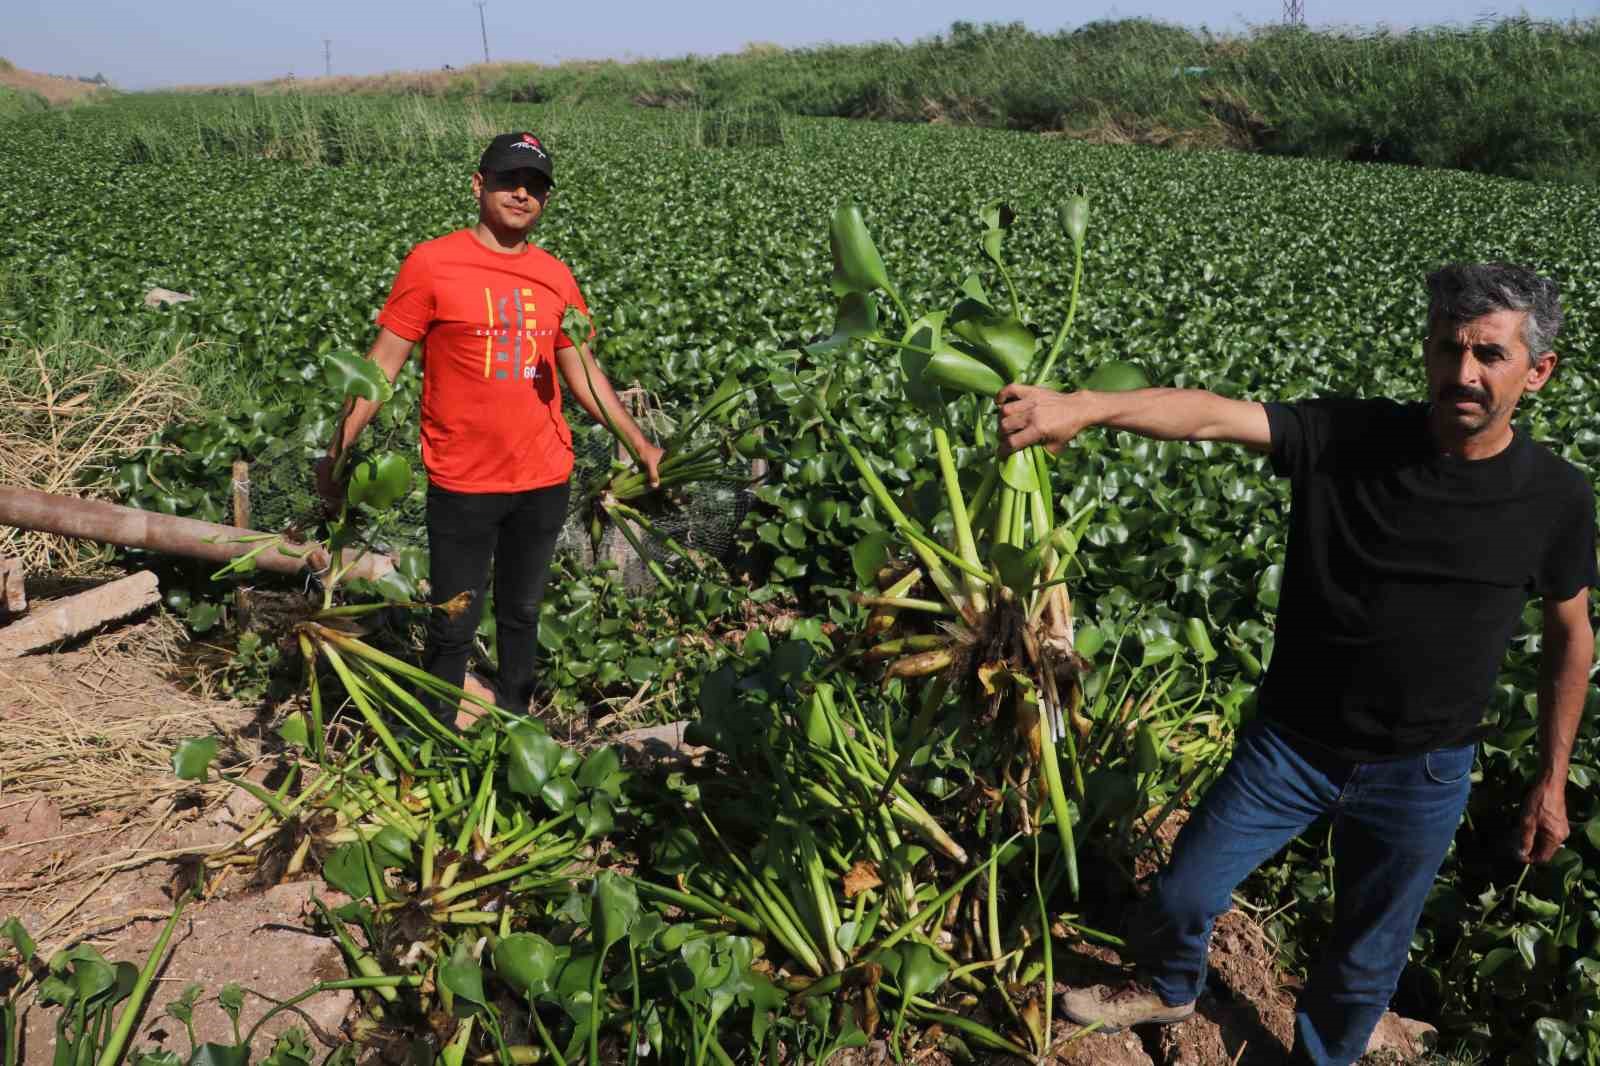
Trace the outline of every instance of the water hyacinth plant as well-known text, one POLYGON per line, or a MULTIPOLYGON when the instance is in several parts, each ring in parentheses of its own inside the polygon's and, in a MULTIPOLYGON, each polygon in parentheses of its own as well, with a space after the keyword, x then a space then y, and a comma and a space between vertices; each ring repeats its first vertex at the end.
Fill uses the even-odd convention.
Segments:
MULTIPOLYGON (((831 221, 832 287, 838 302, 834 336, 807 350, 816 357, 855 344, 898 357, 906 399, 931 422, 948 534, 943 536, 905 512, 825 403, 816 405, 820 432, 848 455, 869 495, 915 562, 879 567, 879 590, 857 597, 868 610, 866 659, 884 663, 886 679, 928 679, 918 718, 884 789, 885 797, 951 694, 958 696, 975 722, 1010 721, 1024 759, 1016 774, 1036 784, 1036 815, 1023 811, 1034 829, 1047 807, 1060 836, 1068 883, 1075 895, 1079 885, 1069 795, 1082 802, 1084 790, 1076 745, 1087 724, 1080 716, 1087 663, 1074 644, 1072 603, 1065 586, 1065 569, 1091 516, 1092 501, 1074 514, 1058 510, 1048 453, 1038 446, 1000 458, 992 452, 985 424, 993 418, 992 400, 1007 384, 1052 384, 1078 309, 1089 201, 1079 192, 1062 204, 1058 219, 1073 248, 1073 269, 1068 312, 1051 337, 1030 322, 1003 251, 1016 214, 1002 202, 989 203, 980 212, 980 247, 1005 295, 992 298, 977 272, 966 277, 951 307, 918 313, 905 306, 856 205, 840 206, 831 221), (980 457, 964 486, 957 451, 980 457), (937 598, 915 594, 919 586, 930 587, 937 598)), ((1077 384, 1106 391, 1148 385, 1142 372, 1127 363, 1105 362, 1077 384)))

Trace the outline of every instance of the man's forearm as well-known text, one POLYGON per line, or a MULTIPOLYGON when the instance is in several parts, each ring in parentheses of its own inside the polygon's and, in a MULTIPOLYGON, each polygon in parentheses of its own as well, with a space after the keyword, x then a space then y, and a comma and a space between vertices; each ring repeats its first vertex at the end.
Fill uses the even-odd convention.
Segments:
POLYGON ((1271 447, 1270 423, 1263 404, 1230 399, 1203 390, 1155 388, 1118 393, 1089 391, 1059 392, 1046 388, 1011 385, 999 392, 1001 454, 1040 444, 1056 451, 1091 425, 1119 429, 1162 440, 1232 442, 1266 453, 1271 447))
POLYGON ((607 376, 586 349, 565 349, 566 354, 562 367, 569 389, 580 406, 596 421, 613 427, 637 453, 649 443, 642 431, 621 402, 607 376))
POLYGON ((1198 389, 1150 388, 1117 393, 1078 393, 1092 399, 1091 411, 1094 424, 1107 428, 1129 431, 1153 439, 1193 441, 1228 439, 1237 422, 1249 414, 1240 408, 1260 406, 1247 404, 1198 389))
POLYGON ((1541 657, 1538 699, 1541 776, 1558 781, 1566 781, 1572 751, 1587 694, 1589 673, 1593 659, 1593 636, 1580 634, 1555 636, 1547 633, 1541 657))
POLYGON ((359 397, 352 397, 347 401, 341 420, 328 449, 329 457, 336 460, 351 447, 380 408, 379 403, 359 397))

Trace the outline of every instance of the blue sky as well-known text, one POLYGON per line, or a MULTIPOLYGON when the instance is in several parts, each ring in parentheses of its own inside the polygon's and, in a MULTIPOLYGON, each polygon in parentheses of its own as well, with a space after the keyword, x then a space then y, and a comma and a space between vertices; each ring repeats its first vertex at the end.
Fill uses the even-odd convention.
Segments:
MULTIPOLYGON (((23 69, 73 75, 102 73, 120 87, 135 89, 174 84, 262 80, 292 72, 301 78, 324 72, 323 38, 331 38, 334 73, 355 74, 464 65, 483 58, 477 10, 471 0, 169 0, 161 3, 110 3, 105 0, 6 0, 0 54, 23 69)), ((592 0, 556 4, 489 0, 485 10, 491 59, 549 62, 573 58, 631 58, 734 51, 753 40, 798 45, 896 39, 909 41, 945 30, 953 20, 1020 21, 1037 30, 1068 29, 1099 18, 1142 16, 1229 32, 1280 20, 1283 0, 1114 0, 1106 3, 1068 4, 1031 0, 933 0, 921 3, 885 0, 654 0, 592 0)), ((1305 0, 1310 25, 1361 27, 1464 23, 1499 12, 1562 19, 1600 17, 1600 0, 1535 0, 1498 6, 1479 0, 1420 0, 1404 6, 1382 0, 1305 0)))

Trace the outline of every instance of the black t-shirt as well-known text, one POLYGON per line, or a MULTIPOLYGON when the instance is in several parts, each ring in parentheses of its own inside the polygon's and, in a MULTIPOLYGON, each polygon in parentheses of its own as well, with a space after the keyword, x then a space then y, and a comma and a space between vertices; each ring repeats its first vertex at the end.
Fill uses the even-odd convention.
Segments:
POLYGON ((1290 732, 1349 759, 1375 762, 1465 743, 1474 738, 1524 603, 1535 594, 1560 602, 1597 583, 1593 492, 1582 473, 1516 428, 1512 443, 1491 458, 1470 460, 1440 456, 1433 445, 1424 405, 1380 400, 1322 399, 1294 404, 1267 404, 1274 471, 1291 479, 1292 505, 1273 656, 1258 697, 1263 713, 1290 732))

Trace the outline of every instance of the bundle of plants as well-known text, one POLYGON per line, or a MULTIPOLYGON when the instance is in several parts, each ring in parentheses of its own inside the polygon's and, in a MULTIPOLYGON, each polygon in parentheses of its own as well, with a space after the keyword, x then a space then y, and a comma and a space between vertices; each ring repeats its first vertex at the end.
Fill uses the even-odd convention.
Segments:
MULTIPOLYGON (((698 489, 709 486, 729 486, 742 491, 750 483, 749 460, 758 450, 761 425, 748 419, 745 400, 751 388, 742 385, 736 373, 725 374, 712 393, 677 421, 664 441, 657 485, 652 485, 633 446, 602 406, 606 427, 625 450, 632 465, 617 464, 582 487, 578 512, 587 515, 592 548, 598 558, 606 529, 616 528, 660 585, 675 592, 680 585, 661 561, 671 560, 695 575, 718 571, 715 559, 673 534, 698 489)), ((569 308, 563 319, 562 330, 570 338, 587 338, 591 332, 591 319, 576 308, 569 308)), ((655 421, 670 424, 664 417, 655 421)))
MULTIPOLYGON (((960 703, 966 728, 1000 731, 1012 739, 1017 759, 1002 773, 1007 781, 1032 790, 1037 803, 1022 811, 1024 832, 1054 819, 1069 885, 1076 896, 1079 882, 1069 797, 1083 802, 1084 787, 1078 747, 1089 725, 1081 713, 1087 664, 1074 642, 1072 605, 1065 584, 1076 546, 1093 513, 1093 501, 1071 514, 1058 510, 1049 453, 1037 446, 999 458, 985 428, 994 418, 993 398, 1009 383, 1051 383, 1072 328, 1081 286, 1088 201, 1080 192, 1061 205, 1060 220, 1074 251, 1068 311, 1049 342, 1031 320, 1004 258, 1004 240, 1016 217, 1004 203, 990 203, 980 213, 980 246, 1004 292, 993 298, 976 272, 967 276, 950 307, 918 314, 907 307, 892 282, 857 207, 840 206, 830 226, 834 292, 839 298, 834 336, 808 351, 819 356, 855 344, 898 359, 906 400, 931 421, 948 535, 906 513, 825 403, 815 405, 817 429, 828 442, 846 452, 871 498, 914 562, 882 572, 878 589, 857 598, 870 611, 863 636, 874 643, 865 657, 885 663, 886 679, 927 679, 912 737, 889 776, 894 782, 951 695, 960 703), (964 480, 956 462, 957 451, 969 457, 964 480), (892 327, 879 295, 886 297, 897 324, 892 327)), ((1081 383, 1087 389, 1126 389, 1146 386, 1143 373, 1129 364, 1108 361, 1081 383)))

